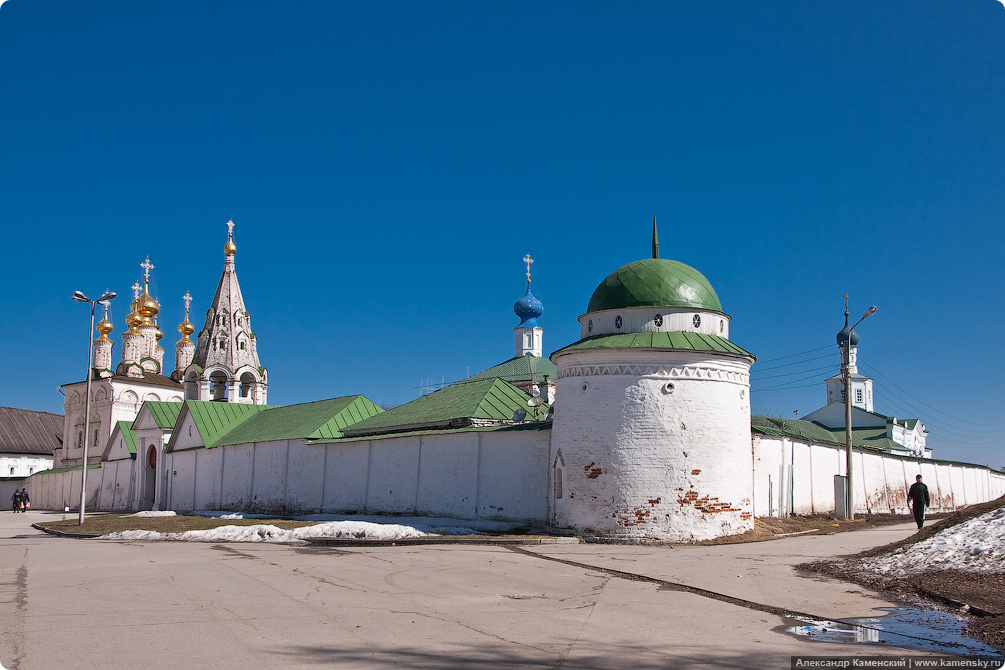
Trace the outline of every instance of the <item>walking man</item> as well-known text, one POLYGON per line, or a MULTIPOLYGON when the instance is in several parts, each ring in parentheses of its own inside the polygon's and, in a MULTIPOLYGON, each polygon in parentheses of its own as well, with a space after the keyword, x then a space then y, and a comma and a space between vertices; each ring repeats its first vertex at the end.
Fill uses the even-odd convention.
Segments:
POLYGON ((928 488, 922 481, 922 477, 920 474, 916 476, 916 482, 911 486, 907 496, 909 507, 912 507, 913 515, 919 529, 923 527, 925 516, 925 508, 930 505, 930 498, 928 488))

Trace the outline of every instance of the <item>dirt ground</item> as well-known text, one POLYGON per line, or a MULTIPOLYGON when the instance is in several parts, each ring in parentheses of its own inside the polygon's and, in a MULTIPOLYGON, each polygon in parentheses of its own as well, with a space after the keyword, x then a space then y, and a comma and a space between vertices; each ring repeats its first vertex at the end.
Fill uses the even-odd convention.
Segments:
POLYGON ((1005 496, 990 502, 971 506, 947 515, 941 523, 926 527, 905 540, 837 560, 817 562, 799 566, 806 572, 825 575, 856 583, 871 589, 885 592, 901 599, 920 597, 935 601, 950 609, 963 610, 969 614, 968 630, 971 635, 1005 652, 1005 568, 998 574, 979 574, 956 571, 930 571, 904 579, 861 572, 857 567, 854 559, 886 554, 898 548, 925 540, 939 531, 1005 506, 1005 496))

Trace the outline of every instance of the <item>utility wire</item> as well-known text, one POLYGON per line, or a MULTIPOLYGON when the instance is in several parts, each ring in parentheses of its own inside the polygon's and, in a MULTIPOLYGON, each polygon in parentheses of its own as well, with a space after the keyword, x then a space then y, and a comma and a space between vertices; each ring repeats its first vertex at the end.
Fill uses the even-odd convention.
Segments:
POLYGON ((826 349, 831 347, 835 345, 828 345, 798 353, 771 359, 767 359, 760 361, 761 363, 772 362, 786 359, 804 355, 810 353, 812 353, 826 349))
POLYGON ((757 375, 756 377, 757 381, 768 379, 783 377, 793 376, 808 373, 818 372, 824 370, 834 370, 834 365, 828 365, 808 370, 801 370, 793 372, 767 376, 763 376, 757 375))
POLYGON ((826 358, 830 358, 832 354, 823 355, 801 361, 783 364, 775 366, 765 367, 758 365, 756 369, 758 372, 767 370, 771 370, 798 365, 826 358))
POLYGON ((948 414, 926 403, 899 386, 872 366, 867 364, 861 364, 878 376, 882 378, 906 395, 910 397, 931 410, 949 418, 974 425, 995 426, 1005 426, 1005 422, 993 422, 989 423, 975 422, 948 414))

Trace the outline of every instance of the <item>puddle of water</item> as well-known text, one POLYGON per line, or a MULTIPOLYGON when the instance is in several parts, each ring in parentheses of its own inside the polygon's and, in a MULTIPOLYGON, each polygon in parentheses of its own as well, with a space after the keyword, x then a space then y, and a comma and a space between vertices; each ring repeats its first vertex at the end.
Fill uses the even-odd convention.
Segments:
POLYGON ((786 617, 800 623, 796 626, 784 627, 784 632, 816 641, 837 643, 881 644, 918 650, 969 656, 1000 657, 1001 652, 977 640, 964 635, 964 621, 946 612, 907 607, 903 608, 878 608, 890 613, 884 616, 849 619, 840 622, 792 617, 786 617))

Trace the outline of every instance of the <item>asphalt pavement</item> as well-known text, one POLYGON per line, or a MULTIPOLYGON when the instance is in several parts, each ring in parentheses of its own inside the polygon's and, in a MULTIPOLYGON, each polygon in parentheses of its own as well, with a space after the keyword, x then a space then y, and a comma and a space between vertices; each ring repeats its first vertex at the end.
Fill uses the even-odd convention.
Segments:
POLYGON ((872 616, 893 604, 851 583, 799 576, 792 566, 813 559, 847 554, 909 537, 916 529, 911 523, 826 535, 802 535, 766 542, 733 545, 660 547, 584 544, 522 546, 476 545, 350 547, 86 540, 52 537, 30 527, 53 513, 31 511, 25 514, 0 513, 0 665, 7 669, 170 668, 254 669, 259 668, 577 668, 647 670, 653 668, 789 668, 791 655, 905 655, 904 649, 814 642, 781 632, 789 622, 777 613, 786 609, 831 619, 872 616))

